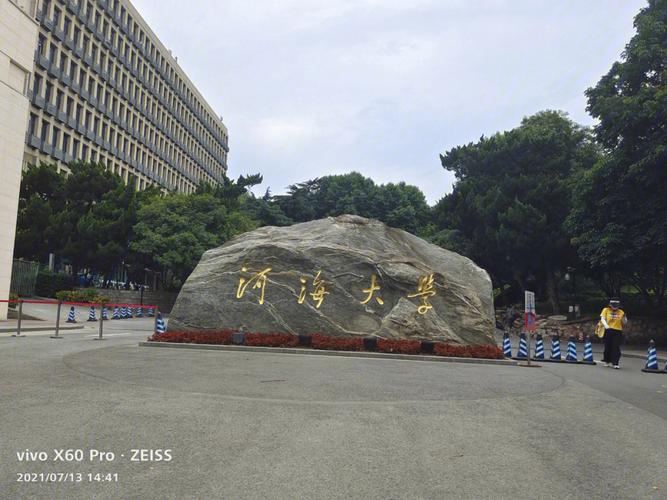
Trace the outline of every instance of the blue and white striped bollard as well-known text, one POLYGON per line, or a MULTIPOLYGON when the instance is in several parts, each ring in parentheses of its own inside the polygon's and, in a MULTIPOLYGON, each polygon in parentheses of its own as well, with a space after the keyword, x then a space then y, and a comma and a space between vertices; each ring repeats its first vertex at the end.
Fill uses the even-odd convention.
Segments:
POLYGON ((90 322, 96 322, 97 320, 96 316, 95 307, 93 306, 92 305, 89 309, 89 313, 87 321, 90 322))
POLYGON ((657 358, 657 352, 655 346, 655 342, 651 339, 647 353, 647 357, 646 364, 642 371, 655 372, 659 371, 659 366, 657 358))
POLYGON ((165 334, 166 330, 165 324, 161 314, 159 312, 156 321, 156 329, 155 334, 158 335, 165 334))
POLYGON ((543 339, 541 334, 538 334, 536 337, 535 352, 534 359, 543 360, 544 358, 544 350, 543 339))
POLYGON ((68 314, 66 321, 66 323, 76 323, 75 313, 75 309, 74 306, 72 306, 68 314))
POLYGON ((551 354, 550 359, 552 360, 556 360, 561 361, 560 341, 559 337, 557 335, 553 335, 552 337, 551 354))
POLYGON ((593 353, 592 344, 590 338, 587 334, 584 347, 584 354, 583 361, 589 363, 595 363, 593 353))
POLYGON ((505 357, 511 358, 512 356, 511 347, 511 343, 508 332, 505 332, 503 336, 503 353, 505 357))
POLYGON ((573 336, 570 336, 568 343, 566 361, 575 362, 577 361, 577 353, 576 342, 573 336))
POLYGON ((113 320, 117 320, 121 319, 120 315, 120 311, 118 306, 115 306, 113 310, 112 318, 113 320))
POLYGON ((525 359, 528 357, 528 353, 527 342, 525 333, 521 333, 520 335, 519 344, 518 350, 516 358, 519 359, 525 359))

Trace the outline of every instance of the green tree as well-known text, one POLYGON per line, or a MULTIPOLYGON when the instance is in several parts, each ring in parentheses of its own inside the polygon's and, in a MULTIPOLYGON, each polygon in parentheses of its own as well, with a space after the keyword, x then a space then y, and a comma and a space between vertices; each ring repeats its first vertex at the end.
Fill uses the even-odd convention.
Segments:
POLYGON ((218 246, 238 234, 254 229, 257 224, 245 214, 228 209, 220 198, 210 191, 192 195, 176 194, 151 198, 142 203, 137 214, 137 223, 134 227, 135 239, 130 244, 130 248, 140 262, 149 268, 163 270, 168 288, 179 289, 194 268, 205 251, 218 246))
MULTIPOLYGON (((96 252, 116 246, 110 243, 110 236, 105 232, 104 211, 103 207, 108 203, 112 192, 124 189, 121 177, 107 170, 102 164, 77 162, 69 165, 70 172, 65 179, 64 190, 65 203, 62 209, 54 214, 52 227, 60 237, 57 247, 60 254, 70 262, 75 276, 80 269, 95 269, 100 257, 96 252)), ((118 251, 112 255, 117 256, 122 252, 118 251)), ((122 245, 126 242, 122 240, 118 244, 122 245)))
POLYGON ((20 191, 18 210, 14 255, 22 258, 41 261, 46 261, 50 252, 56 251, 59 238, 57 232, 52 229, 54 214, 62 210, 64 203, 64 178, 58 173, 55 165, 41 163, 37 166, 30 166, 23 176, 20 191))
POLYGON ((296 222, 302 222, 332 216, 351 214, 380 220, 391 226, 417 233, 428 223, 429 209, 423 194, 417 187, 408 185, 402 182, 397 184, 376 185, 374 181, 356 172, 347 174, 326 176, 290 186, 288 194, 273 197, 272 200, 286 217, 296 222))
POLYGON ((570 210, 570 184, 572 173, 591 167, 599 154, 588 130, 577 125, 560 112, 544 111, 523 119, 519 127, 467 145, 454 148, 441 156, 442 166, 455 174, 456 182, 452 193, 444 197, 434 208, 434 224, 439 231, 432 239, 445 245, 469 251, 468 255, 489 271, 498 287, 513 282, 523 289, 530 287, 546 294, 554 311, 558 311, 557 279, 563 270, 574 263, 575 256, 563 223, 570 210))
POLYGON ((664 304, 667 283, 667 136, 667 0, 650 0, 635 18, 636 33, 627 45, 619 62, 615 62, 595 86, 587 90, 588 111, 600 121, 594 132, 608 154, 591 169, 580 176, 575 186, 574 206, 568 224, 580 256, 603 278, 609 292, 617 295, 623 282, 630 282, 640 291, 648 303, 664 304))

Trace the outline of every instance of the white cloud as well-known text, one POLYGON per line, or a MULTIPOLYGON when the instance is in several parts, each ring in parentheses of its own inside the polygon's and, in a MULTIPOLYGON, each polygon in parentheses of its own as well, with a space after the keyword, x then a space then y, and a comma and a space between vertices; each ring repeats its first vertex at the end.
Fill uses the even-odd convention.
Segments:
POLYGON ((646 0, 561 0, 303 0, 203 0, 189 3, 186 10, 180 0, 133 0, 161 40, 179 56, 179 62, 210 103, 224 118, 230 132, 230 175, 258 171, 276 194, 289 184, 332 173, 356 169, 380 182, 404 180, 419 186, 433 203, 451 188, 452 177, 440 167, 438 152, 517 125, 522 117, 545 108, 566 110, 577 121, 590 123, 582 92, 605 73, 633 34, 632 19, 646 0))
POLYGON ((297 149, 316 138, 319 132, 317 123, 312 119, 307 117, 289 116, 283 117, 274 117, 262 118, 257 121, 253 131, 255 139, 260 145, 273 148, 297 149))

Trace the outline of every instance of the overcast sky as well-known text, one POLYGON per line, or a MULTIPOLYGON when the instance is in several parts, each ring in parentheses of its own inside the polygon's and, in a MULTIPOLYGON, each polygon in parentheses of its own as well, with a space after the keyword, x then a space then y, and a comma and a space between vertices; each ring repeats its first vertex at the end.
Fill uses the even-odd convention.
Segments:
POLYGON ((641 0, 196 0, 133 0, 134 4, 227 125, 230 137, 229 176, 260 172, 265 182, 254 192, 261 193, 268 187, 278 195, 290 184, 333 173, 358 171, 380 183, 404 181, 421 187, 431 205, 451 190, 453 177, 440 166, 439 154, 453 147, 518 125, 521 118, 543 109, 562 109, 580 123, 591 124, 583 92, 610 68, 633 33, 632 18, 646 2, 641 0))

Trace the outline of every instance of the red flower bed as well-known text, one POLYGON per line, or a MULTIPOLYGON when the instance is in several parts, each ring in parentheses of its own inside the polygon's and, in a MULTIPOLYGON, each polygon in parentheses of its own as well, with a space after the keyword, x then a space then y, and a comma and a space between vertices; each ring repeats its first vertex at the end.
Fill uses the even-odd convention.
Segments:
POLYGON ((270 333, 266 334, 258 333, 245 333, 245 345, 252 346, 281 347, 296 347, 299 343, 298 336, 292 334, 278 333, 270 333))
POLYGON ((435 355, 450 357, 476 358, 495 359, 503 359, 503 354, 501 349, 494 345, 466 345, 464 346, 441 343, 437 343, 434 348, 435 355))
MULTIPOLYGON (((217 331, 169 332, 159 335, 153 335, 147 340, 159 342, 210 344, 232 344, 232 334, 235 330, 228 329, 217 331)), ((502 350, 494 345, 458 345, 442 343, 435 343, 433 353, 440 356, 471 358, 500 359, 504 358, 502 350)), ((355 351, 364 351, 364 338, 352 337, 335 337, 317 333, 312 335, 311 347, 317 349, 355 351)), ((244 344, 250 346, 285 347, 294 347, 299 345, 299 336, 286 333, 246 333, 244 344)), ((377 338, 376 350, 382 352, 408 354, 421 354, 421 341, 406 339, 387 339, 377 338)))
POLYGON ((417 340, 403 339, 389 339, 377 338, 377 350, 381 352, 391 353, 412 354, 419 354, 421 351, 421 341, 417 340))
POLYGON ((149 341, 163 342, 182 343, 209 344, 231 344, 233 330, 223 330, 219 331, 202 331, 186 332, 188 331, 167 332, 159 335, 155 334, 149 338, 149 341))
POLYGON ((312 335, 312 347, 316 349, 334 350, 363 351, 363 338, 341 337, 335 337, 317 333, 312 335))

